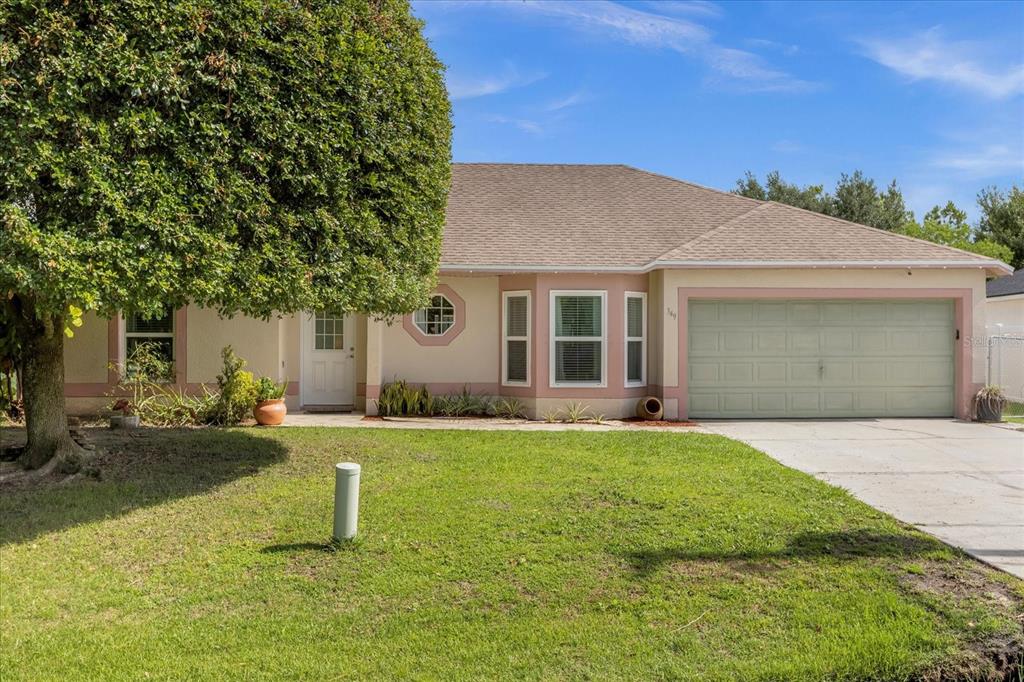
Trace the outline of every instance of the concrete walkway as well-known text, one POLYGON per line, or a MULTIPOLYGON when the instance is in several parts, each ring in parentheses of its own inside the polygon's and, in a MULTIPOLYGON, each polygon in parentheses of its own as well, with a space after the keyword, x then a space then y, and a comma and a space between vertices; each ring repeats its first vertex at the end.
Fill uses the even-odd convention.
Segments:
POLYGON ((702 422, 704 429, 750 444, 784 464, 844 488, 863 501, 1015 575, 1024 578, 1024 432, 998 426, 938 419, 888 419, 855 421, 760 421, 702 422))

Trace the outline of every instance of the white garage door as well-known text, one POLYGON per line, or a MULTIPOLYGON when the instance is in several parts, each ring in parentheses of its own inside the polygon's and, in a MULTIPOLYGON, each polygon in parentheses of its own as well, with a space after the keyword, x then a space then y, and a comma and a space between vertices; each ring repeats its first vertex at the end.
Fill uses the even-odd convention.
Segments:
POLYGON ((951 416, 954 412, 954 346, 953 301, 944 300, 690 300, 688 308, 688 415, 701 418, 951 416))

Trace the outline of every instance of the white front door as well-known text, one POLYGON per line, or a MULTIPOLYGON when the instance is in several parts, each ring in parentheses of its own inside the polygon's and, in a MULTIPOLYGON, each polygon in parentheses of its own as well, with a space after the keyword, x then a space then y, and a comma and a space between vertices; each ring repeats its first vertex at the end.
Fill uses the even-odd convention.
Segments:
POLYGON ((354 373, 355 339, 352 318, 338 311, 324 310, 311 313, 304 313, 301 338, 302 352, 301 398, 303 406, 352 406, 354 393, 354 373))

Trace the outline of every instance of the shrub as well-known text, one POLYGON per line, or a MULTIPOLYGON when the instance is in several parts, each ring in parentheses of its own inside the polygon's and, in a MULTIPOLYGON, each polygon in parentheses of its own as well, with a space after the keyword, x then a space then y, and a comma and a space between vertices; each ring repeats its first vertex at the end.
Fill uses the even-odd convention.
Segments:
POLYGON ((202 395, 190 396, 168 383, 174 376, 174 365, 156 352, 154 344, 142 343, 135 347, 123 366, 114 366, 120 376, 117 395, 110 409, 124 413, 139 415, 140 422, 151 425, 176 427, 209 423, 214 417, 219 397, 204 387, 202 395))
POLYGON ((501 398, 495 402, 493 409, 495 416, 507 419, 522 419, 526 417, 526 411, 525 406, 518 398, 501 398))
POLYGON ((257 403, 263 401, 280 399, 284 397, 288 383, 287 379, 279 384, 268 377, 262 376, 256 381, 255 390, 255 399, 257 403))
POLYGON ((587 412, 589 410, 589 406, 581 402, 568 402, 565 408, 565 421, 569 423, 577 423, 589 419, 587 412))
POLYGON ((415 387, 402 380, 397 380, 382 387, 380 397, 376 400, 379 416, 407 416, 422 415, 431 416, 435 408, 435 399, 430 393, 426 386, 415 387))
POLYGON ((248 416, 256 402, 256 384, 252 373, 245 370, 246 361, 235 354, 230 345, 223 348, 221 352, 223 364, 222 373, 217 376, 217 382, 219 397, 213 411, 211 421, 216 424, 227 425, 237 424, 248 416))

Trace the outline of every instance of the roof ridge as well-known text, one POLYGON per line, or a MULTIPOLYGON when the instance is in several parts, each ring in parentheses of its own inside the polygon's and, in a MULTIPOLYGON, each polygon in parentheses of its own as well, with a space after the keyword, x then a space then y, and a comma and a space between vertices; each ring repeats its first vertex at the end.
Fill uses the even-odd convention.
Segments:
POLYGON ((897 232, 874 227, 808 209, 770 200, 765 203, 825 218, 834 222, 851 226, 876 233, 880 233, 915 243, 936 247, 991 262, 1001 262, 994 258, 950 246, 913 237, 897 232))
POLYGON ((658 173, 626 164, 615 164, 634 171, 654 177, 674 182, 717 194, 723 195, 746 202, 755 202, 759 205, 766 203, 765 201, 751 198, 733 192, 710 187, 689 181, 658 173))
POLYGON ((665 251, 652 260, 649 264, 654 264, 661 260, 666 255, 675 251, 681 250, 699 240, 725 229, 733 223, 748 216, 753 213, 768 205, 769 202, 758 202, 758 205, 730 219, 711 229, 701 233, 665 251))

